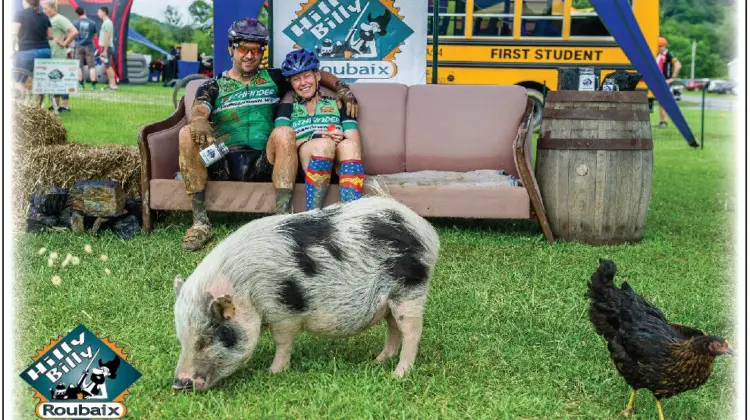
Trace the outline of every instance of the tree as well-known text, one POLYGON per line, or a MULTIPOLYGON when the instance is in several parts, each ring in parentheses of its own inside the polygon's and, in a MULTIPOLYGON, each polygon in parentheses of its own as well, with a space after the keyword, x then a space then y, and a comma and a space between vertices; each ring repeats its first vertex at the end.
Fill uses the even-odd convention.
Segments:
POLYGON ((188 7, 188 11, 193 19, 193 23, 201 24, 205 23, 209 19, 213 17, 213 5, 203 0, 196 0, 188 7))
POLYGON ((165 22, 170 25, 177 26, 177 27, 181 26, 183 16, 178 9, 172 6, 167 6, 167 7, 164 13, 165 15, 165 22))

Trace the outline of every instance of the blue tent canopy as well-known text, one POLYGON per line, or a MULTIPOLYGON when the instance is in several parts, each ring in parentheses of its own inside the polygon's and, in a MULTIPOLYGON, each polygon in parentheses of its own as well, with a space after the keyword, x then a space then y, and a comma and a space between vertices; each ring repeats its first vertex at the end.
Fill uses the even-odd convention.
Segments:
POLYGON ((168 55, 168 52, 150 41, 145 37, 141 34, 129 26, 128 29, 128 40, 139 43, 157 51, 165 55, 168 55))
POLYGON ((690 146, 695 147, 699 146, 694 136, 679 108, 664 77, 659 69, 646 40, 634 16, 631 8, 627 0, 591 0, 592 4, 610 33, 614 36, 617 42, 653 93, 659 103, 665 110, 690 146))

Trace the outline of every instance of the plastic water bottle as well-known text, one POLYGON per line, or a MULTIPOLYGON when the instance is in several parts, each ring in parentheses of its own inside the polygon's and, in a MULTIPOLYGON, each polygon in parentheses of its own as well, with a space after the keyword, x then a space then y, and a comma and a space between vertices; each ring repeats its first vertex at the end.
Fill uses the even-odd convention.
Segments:
POLYGON ((228 147, 222 142, 218 143, 215 143, 201 150, 199 154, 206 167, 208 167, 220 160, 229 153, 228 147))

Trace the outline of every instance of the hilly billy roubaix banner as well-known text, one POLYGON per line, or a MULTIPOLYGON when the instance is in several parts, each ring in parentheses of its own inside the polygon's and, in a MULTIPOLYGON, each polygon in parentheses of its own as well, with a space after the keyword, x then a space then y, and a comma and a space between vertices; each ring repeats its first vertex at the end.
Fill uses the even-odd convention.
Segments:
POLYGON ((388 0, 286 0, 273 3, 273 52, 274 66, 279 67, 286 54, 294 49, 303 48, 316 52, 321 61, 321 69, 327 71, 348 82, 391 82, 409 85, 426 83, 426 66, 425 53, 426 47, 428 3, 423 1, 388 0))

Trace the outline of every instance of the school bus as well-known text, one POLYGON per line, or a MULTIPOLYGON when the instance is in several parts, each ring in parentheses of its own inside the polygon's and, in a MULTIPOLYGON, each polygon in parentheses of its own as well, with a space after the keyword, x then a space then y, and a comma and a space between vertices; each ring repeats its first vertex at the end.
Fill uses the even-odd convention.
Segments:
MULTIPOLYGON (((512 84, 525 86, 539 111, 543 102, 542 91, 557 89, 558 67, 600 67, 602 76, 617 69, 635 70, 626 55, 609 32, 588 0, 440 0, 438 8, 438 84, 512 84)), ((659 0, 629 0, 630 5, 653 54, 656 55, 659 32, 659 0)), ((428 0, 429 6, 427 52, 427 82, 432 81, 432 38, 433 0, 428 0)), ((542 112, 534 112, 538 119, 534 125, 539 125, 542 112)), ((642 81, 637 88, 648 89, 642 81)))

